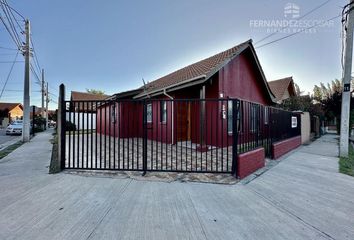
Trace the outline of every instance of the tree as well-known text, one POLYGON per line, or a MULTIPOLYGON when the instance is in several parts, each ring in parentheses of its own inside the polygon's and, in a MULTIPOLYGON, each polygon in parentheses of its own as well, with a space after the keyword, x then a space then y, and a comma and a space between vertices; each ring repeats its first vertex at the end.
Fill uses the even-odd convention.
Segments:
POLYGON ((342 86, 342 84, 340 80, 336 79, 326 85, 320 82, 320 86, 315 85, 314 88, 314 98, 321 106, 324 112, 324 113, 326 120, 331 120, 335 118, 339 119, 340 118, 341 108, 342 86))
POLYGON ((309 95, 304 95, 306 96, 293 96, 283 101, 280 105, 280 107, 286 110, 291 111, 300 111, 309 112, 311 116, 316 116, 323 117, 324 114, 320 105, 314 102, 314 101, 313 97, 309 95))
POLYGON ((86 89, 86 92, 89 93, 97 95, 103 95, 106 93, 104 91, 95 89, 86 89))
MULTIPOLYGON (((342 94, 343 88, 342 83, 339 79, 335 79, 331 83, 328 83, 326 87, 323 83, 320 83, 320 86, 314 85, 314 98, 320 105, 324 113, 325 119, 328 121, 335 119, 337 120, 337 131, 340 132, 340 124, 339 126, 341 116, 341 112, 342 94)), ((354 114, 352 114, 353 110, 354 104, 353 98, 351 98, 351 117, 350 122, 354 122, 354 114)), ((353 80, 352 83, 353 85, 353 80)))
POLYGON ((282 101, 282 103, 278 106, 286 110, 291 111, 300 111, 309 112, 311 116, 316 116, 323 117, 323 112, 321 108, 310 94, 301 96, 302 93, 303 95, 303 91, 301 91, 299 86, 296 84, 294 85, 295 89, 296 95, 282 101))

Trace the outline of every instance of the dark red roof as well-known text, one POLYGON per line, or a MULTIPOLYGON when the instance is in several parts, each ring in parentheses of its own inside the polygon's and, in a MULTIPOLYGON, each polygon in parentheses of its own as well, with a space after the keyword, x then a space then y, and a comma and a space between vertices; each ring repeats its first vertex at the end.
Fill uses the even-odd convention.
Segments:
POLYGON ((288 90, 290 86, 290 90, 289 93, 291 96, 295 96, 296 95, 294 87, 294 85, 292 77, 288 77, 284 78, 272 81, 269 81, 268 84, 270 88, 276 99, 274 100, 278 101, 282 100, 283 97, 287 89, 288 90))
MULTIPOLYGON (((143 91, 134 98, 142 97, 157 92, 164 90, 162 89, 170 88, 197 80, 207 80, 224 66, 235 57, 237 56, 246 49, 250 47, 254 50, 252 46, 252 40, 249 40, 234 47, 205 59, 192 64, 171 73, 147 84, 142 89, 143 91)), ((269 90, 262 70, 260 69, 262 73, 265 83, 265 85, 269 93, 271 100, 273 97, 269 90)), ((258 64, 258 58, 255 56, 257 62, 258 64)))

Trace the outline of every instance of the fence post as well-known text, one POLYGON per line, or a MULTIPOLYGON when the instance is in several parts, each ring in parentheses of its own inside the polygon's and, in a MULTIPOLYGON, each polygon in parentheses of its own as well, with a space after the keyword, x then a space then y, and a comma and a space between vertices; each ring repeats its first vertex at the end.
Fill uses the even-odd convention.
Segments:
POLYGON ((143 177, 146 173, 147 169, 147 107, 146 100, 143 100, 143 175, 142 173, 143 177))
POLYGON ((232 102, 232 135, 233 139, 232 148, 232 175, 236 177, 238 177, 237 175, 237 171, 238 153, 238 132, 237 125, 239 108, 240 104, 239 100, 233 99, 232 102))
POLYGON ((58 114, 57 118, 58 122, 57 124, 58 138, 58 158, 59 170, 63 170, 65 166, 65 131, 66 119, 65 112, 66 114, 65 97, 65 88, 64 84, 61 84, 59 88, 58 114))
POLYGON ((32 130, 30 132, 34 138, 35 135, 35 108, 37 107, 33 106, 32 107, 32 130))

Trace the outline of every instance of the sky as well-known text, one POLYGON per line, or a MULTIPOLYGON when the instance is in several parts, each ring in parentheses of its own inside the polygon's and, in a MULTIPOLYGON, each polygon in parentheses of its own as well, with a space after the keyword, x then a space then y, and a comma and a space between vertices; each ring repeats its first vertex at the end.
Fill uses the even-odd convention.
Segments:
MULTIPOLYGON (((296 0, 289 2, 299 7, 299 17, 291 15, 285 17, 284 8, 289 1, 275 0, 237 0, 178 0, 123 1, 111 0, 67 0, 55 1, 41 0, 23 1, 7 0, 10 5, 31 21, 32 38, 40 65, 45 71, 45 80, 49 82, 52 101, 49 107, 55 110, 59 85, 64 82, 68 98, 71 91, 85 91, 89 89, 103 90, 107 95, 140 87, 143 78, 147 81, 152 81, 175 70, 232 47, 249 39, 255 43, 270 34, 266 31, 275 31, 282 28, 258 26, 261 21, 298 20, 309 11, 327 1, 321 0, 314 1, 296 0)), ((314 85, 322 82, 326 83, 342 76, 341 59, 341 20, 340 16, 325 26, 315 28, 310 32, 304 32, 260 48, 255 44, 257 54, 268 81, 280 78, 291 76, 305 93, 312 91, 314 85)), ((24 71, 23 58, 20 54, 0 101, 11 102, 22 102, 24 71)), ((332 0, 304 18, 309 24, 334 17, 341 13, 341 9, 348 1, 332 0)), ((0 48, 0 89, 4 85, 12 63, 1 63, 13 60, 16 52, 0 48)), ((31 104, 40 105, 40 87, 36 82, 36 78, 32 75, 32 89, 31 104)), ((15 47, 4 28, 0 25, 0 47, 15 47)), ((258 44, 258 46, 289 34, 280 32, 258 44)), ((301 26, 293 26, 282 30, 287 31, 302 30, 301 26)))

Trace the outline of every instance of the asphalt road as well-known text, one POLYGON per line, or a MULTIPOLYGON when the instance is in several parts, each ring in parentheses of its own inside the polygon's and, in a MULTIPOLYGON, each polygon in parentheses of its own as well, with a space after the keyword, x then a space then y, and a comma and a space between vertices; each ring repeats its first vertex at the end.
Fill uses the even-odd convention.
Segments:
POLYGON ((3 144, 14 139, 19 137, 19 135, 6 135, 5 133, 5 129, 0 129, 0 144, 3 144))

